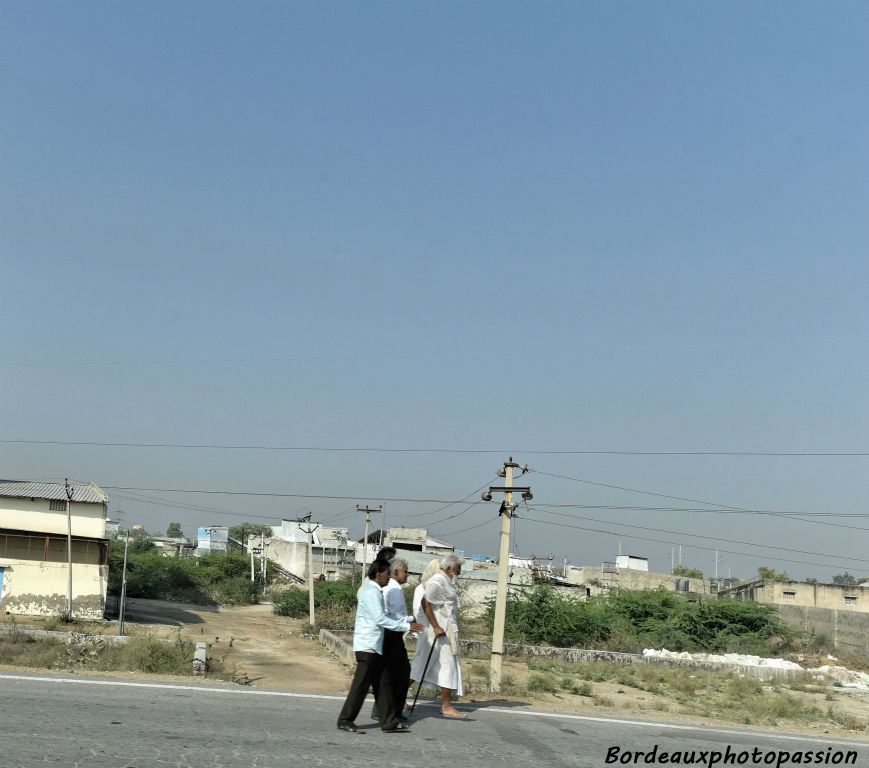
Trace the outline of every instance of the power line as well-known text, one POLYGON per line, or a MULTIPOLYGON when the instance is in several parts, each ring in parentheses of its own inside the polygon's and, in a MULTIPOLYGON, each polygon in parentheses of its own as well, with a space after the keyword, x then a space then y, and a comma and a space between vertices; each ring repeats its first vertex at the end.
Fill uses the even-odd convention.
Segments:
MULTIPOLYGON (((439 503, 448 505, 462 503, 465 499, 452 500, 432 498, 391 497, 381 496, 308 494, 294 493, 239 491, 200 489, 155 488, 147 488, 105 485, 101 485, 104 490, 170 493, 240 496, 275 498, 293 498, 339 500, 355 500, 414 503, 439 503)), ((471 502, 482 505, 486 502, 471 502)))
MULTIPOLYGON (((748 553, 714 547, 710 547, 694 544, 693 548, 708 551, 717 551, 756 559, 761 557, 766 559, 825 568, 842 568, 842 564, 821 563, 811 562, 755 553, 748 553)), ((663 543, 671 545, 673 541, 633 535, 587 527, 541 520, 525 517, 524 519, 545 525, 582 530, 592 532, 637 540, 663 543)))
MULTIPOLYGON (((784 513, 776 512, 770 512, 743 508, 736 506, 649 491, 618 485, 602 483, 581 478, 545 472, 534 468, 529 468, 528 472, 534 472, 545 476, 572 481, 595 486, 669 499, 720 508, 716 510, 706 510, 710 512, 724 512, 781 517, 784 513)), ((798 516, 803 513, 787 513, 786 519, 797 520, 814 524, 858 530, 869 530, 858 526, 849 526, 844 524, 808 519, 798 516)))
POLYGON ((744 541, 704 535, 687 533, 683 531, 677 531, 621 522, 616 522, 581 516, 565 514, 542 509, 536 505, 528 508, 547 514, 590 522, 595 522, 618 527, 635 528, 660 533, 672 534, 679 537, 698 538, 713 541, 720 541, 733 544, 757 547, 779 551, 844 560, 855 562, 869 563, 869 559, 864 558, 844 556, 828 553, 810 551, 744 541))
MULTIPOLYGON (((228 444, 110 442, 89 441, 2 439, 0 444, 14 444, 128 448, 193 449, 224 450, 320 452, 420 453, 467 454, 504 454, 504 449, 421 448, 358 446, 349 447, 327 446, 291 446, 228 444)), ((810 451, 803 452, 785 451, 650 451, 628 450, 581 450, 516 449, 512 451, 516 455, 566 455, 636 456, 755 457, 844 457, 869 457, 869 452, 852 452, 840 451, 832 452, 810 451)))
POLYGON ((473 526, 466 528, 458 530, 448 532, 438 533, 439 536, 448 536, 466 532, 472 530, 482 527, 492 522, 495 519, 488 519, 483 522, 473 526))
POLYGON ((413 518, 422 516, 433 515, 456 504, 464 502, 490 485, 496 478, 492 478, 483 485, 468 494, 460 500, 448 503, 430 512, 416 513, 412 515, 404 515, 405 518, 413 518))

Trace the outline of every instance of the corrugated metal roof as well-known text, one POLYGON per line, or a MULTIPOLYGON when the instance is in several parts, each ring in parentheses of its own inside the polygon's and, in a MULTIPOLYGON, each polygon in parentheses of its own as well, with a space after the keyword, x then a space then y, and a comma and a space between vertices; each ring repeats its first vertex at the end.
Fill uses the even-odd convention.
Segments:
MULTIPOLYGON (((56 500, 66 500, 67 496, 64 483, 38 483, 23 481, 8 481, 0 480, 0 497, 34 498, 56 500)), ((93 483, 86 484, 70 484, 73 491, 72 500, 76 502, 99 503, 108 503, 108 496, 101 488, 93 483)))

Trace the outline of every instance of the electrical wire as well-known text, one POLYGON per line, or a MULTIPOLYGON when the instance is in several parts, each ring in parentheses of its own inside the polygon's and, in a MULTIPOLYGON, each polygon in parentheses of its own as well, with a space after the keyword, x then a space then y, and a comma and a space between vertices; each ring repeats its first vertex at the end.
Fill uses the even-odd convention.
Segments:
POLYGON ((869 559, 863 558, 838 555, 830 553, 810 551, 724 538, 720 537, 695 534, 628 523, 610 521, 549 511, 536 506, 528 507, 535 511, 557 516, 614 526, 632 528, 659 533, 672 534, 679 537, 696 538, 712 541, 719 541, 731 544, 756 547, 778 551, 844 560, 852 562, 869 563, 869 559))
MULTIPOLYGON (((633 535, 587 527, 525 517, 526 520, 546 525, 580 530, 636 540, 657 542, 671 545, 673 541, 662 539, 633 535)), ((731 550, 715 547, 710 547, 694 544, 693 548, 708 551, 715 551, 757 559, 762 556, 767 559, 804 565, 826 568, 842 568, 841 564, 811 562, 768 555, 762 555, 731 550)))
POLYGON ((433 515, 456 504, 464 502, 490 485, 494 482, 496 478, 492 478, 481 486, 468 494, 462 499, 448 503, 430 512, 417 513, 410 515, 404 515, 404 518, 409 519, 429 515, 433 515))
MULTIPOLYGON (((284 446, 213 444, 156 443, 45 440, 0 439, 0 444, 11 444, 140 448, 277 451, 344 452, 476 454, 506 454, 511 452, 501 449, 416 448, 308 446, 284 446)), ((513 455, 567 455, 638 456, 759 457, 869 457, 869 452, 819 452, 729 451, 647 451, 625 450, 559 450, 524 449, 513 451, 513 455)))
POLYGON ((438 535, 443 536, 456 535, 454 534, 462 533, 482 527, 492 522, 492 519, 488 519, 480 523, 470 527, 458 530, 446 532, 438 533, 438 535))
MULTIPOLYGON (((555 478, 569 480, 580 483, 657 497, 706 505, 719 508, 707 511, 782 517, 781 513, 749 509, 736 506, 649 491, 588 480, 581 478, 545 472, 534 468, 529 468, 528 472, 534 472, 538 474, 555 478)), ((807 519, 798 515, 802 513, 789 513, 786 517, 791 520, 797 520, 817 525, 857 530, 869 530, 862 527, 824 521, 807 519)))
MULTIPOLYGON (((383 496, 307 494, 295 493, 240 491, 202 489, 148 488, 110 485, 100 485, 104 490, 146 492, 196 494, 213 495, 242 496, 273 498, 292 498, 338 500, 353 500, 414 503, 436 503, 449 505, 463 502, 465 499, 454 500, 435 498, 390 497, 383 496)), ((481 505, 487 502, 472 502, 472 505, 481 505)))

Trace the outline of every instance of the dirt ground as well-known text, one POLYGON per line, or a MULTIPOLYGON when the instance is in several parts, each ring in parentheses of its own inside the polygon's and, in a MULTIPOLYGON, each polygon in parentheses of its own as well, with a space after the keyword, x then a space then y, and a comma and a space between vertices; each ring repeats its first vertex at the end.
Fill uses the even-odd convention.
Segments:
MULTIPOLYGON (((171 638, 179 633, 195 642, 204 641, 211 645, 210 653, 234 668, 239 681, 257 687, 307 692, 343 694, 348 690, 352 670, 323 648, 319 641, 305 632, 307 622, 275 615, 270 604, 214 608, 172 602, 134 599, 128 602, 126 621, 127 634, 171 638)), ((536 706, 553 711, 733 727, 733 722, 671 711, 667 698, 613 682, 594 683, 594 698, 565 692, 528 694, 525 689, 529 673, 527 662, 505 659, 504 677, 512 683, 499 698, 486 692, 484 674, 485 660, 465 659, 462 664, 466 683, 466 695, 461 703, 473 707, 474 702, 501 700, 536 706)), ((852 693, 834 689, 835 707, 863 723, 869 724, 869 694, 852 693)), ((837 728, 829 723, 787 723, 780 721, 775 729, 797 733, 846 735, 869 740, 869 734, 837 728)), ((823 710, 829 704, 824 693, 792 693, 823 710)), ((45 619, 30 617, 13 617, 19 625, 47 628, 45 619)), ((103 625, 102 631, 111 635, 117 631, 116 622, 103 625)))
POLYGON ((275 615, 270 604, 214 608, 151 600, 129 600, 126 625, 128 634, 150 634, 161 637, 173 637, 177 632, 195 642, 205 641, 211 645, 211 656, 226 656, 226 663, 234 666, 240 678, 252 680, 254 686, 306 692, 334 693, 347 692, 351 672, 314 638, 304 633, 308 622, 275 615))

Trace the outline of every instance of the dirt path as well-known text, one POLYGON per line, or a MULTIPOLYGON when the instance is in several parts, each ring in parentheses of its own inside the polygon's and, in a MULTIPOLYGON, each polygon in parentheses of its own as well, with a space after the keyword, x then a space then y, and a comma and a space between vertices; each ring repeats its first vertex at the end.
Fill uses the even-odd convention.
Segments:
POLYGON ((302 634, 304 622, 275 615, 269 604, 215 608, 152 600, 129 600, 127 610, 127 632, 132 635, 149 633, 161 637, 172 637, 177 632, 195 642, 205 641, 211 645, 211 655, 220 658, 225 656, 227 663, 235 667, 238 677, 252 679, 255 686, 306 692, 346 692, 350 678, 350 672, 315 639, 302 634))

